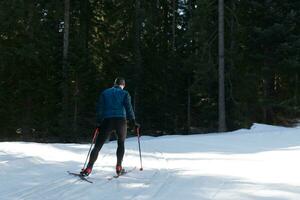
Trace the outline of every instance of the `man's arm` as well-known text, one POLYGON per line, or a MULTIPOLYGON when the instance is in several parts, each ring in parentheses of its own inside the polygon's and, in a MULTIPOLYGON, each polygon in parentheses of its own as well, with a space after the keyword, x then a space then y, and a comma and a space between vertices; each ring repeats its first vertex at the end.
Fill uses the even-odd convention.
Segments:
POLYGON ((126 118, 129 120, 135 120, 135 116, 132 106, 131 101, 131 97, 129 93, 127 91, 125 95, 124 105, 126 112, 126 118))
POLYGON ((132 107, 130 94, 128 93, 127 92, 125 99, 125 103, 126 117, 129 121, 129 124, 131 127, 136 129, 140 127, 140 124, 135 121, 135 115, 132 107))

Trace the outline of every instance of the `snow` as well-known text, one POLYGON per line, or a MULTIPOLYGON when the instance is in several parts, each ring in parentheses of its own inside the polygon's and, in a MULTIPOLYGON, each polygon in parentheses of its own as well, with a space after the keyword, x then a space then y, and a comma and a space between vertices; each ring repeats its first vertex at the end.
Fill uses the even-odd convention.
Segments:
POLYGON ((259 124, 255 124, 249 129, 243 129, 226 133, 215 133, 202 135, 150 137, 145 135, 141 139, 141 144, 143 160, 143 171, 138 170, 140 166, 137 138, 127 138, 126 143, 126 152, 123 164, 125 168, 130 169, 136 167, 137 169, 118 179, 106 180, 114 174, 116 142, 106 143, 100 153, 92 174, 89 178, 94 184, 87 183, 67 174, 66 171, 78 172, 84 163, 90 144, 47 144, 23 142, 0 142, 0 200, 54 200, 58 199, 67 200, 79 200, 83 199, 90 200, 125 200, 129 199, 138 200, 166 200, 171 199, 180 200, 184 199, 189 200, 300 200, 300 163, 299 159, 300 151, 300 127, 288 128, 259 124))

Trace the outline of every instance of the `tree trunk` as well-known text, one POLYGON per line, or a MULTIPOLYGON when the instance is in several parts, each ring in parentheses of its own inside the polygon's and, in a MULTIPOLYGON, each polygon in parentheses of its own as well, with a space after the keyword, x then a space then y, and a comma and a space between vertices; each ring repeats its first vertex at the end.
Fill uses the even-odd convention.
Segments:
POLYGON ((68 59, 69 39, 69 32, 70 12, 70 0, 65 0, 64 17, 64 29, 63 48, 63 66, 62 70, 63 76, 62 84, 63 100, 62 99, 63 105, 63 111, 62 120, 63 124, 61 125, 65 126, 65 123, 67 119, 68 121, 68 116, 69 96, 68 91, 69 93, 68 82, 68 59))
POLYGON ((299 77, 298 73, 296 73, 295 78, 295 93, 294 97, 295 101, 294 103, 295 107, 298 106, 298 102, 299 88, 299 77))
POLYGON ((74 95, 74 106, 73 123, 73 132, 76 133, 78 128, 78 115, 79 107, 78 109, 79 105, 79 85, 78 74, 76 74, 75 82, 74 95))
MULTIPOLYGON (((187 133, 189 134, 191 130, 191 83, 192 73, 188 73, 188 80, 187 97, 187 133)), ((189 18, 192 19, 192 0, 189 0, 188 3, 189 18)), ((192 20, 190 20, 188 25, 188 29, 191 29, 192 25, 192 20)), ((191 38, 192 42, 194 40, 194 36, 192 34, 191 38)))
POLYGON ((75 78, 75 83, 73 95, 74 97, 74 102, 73 123, 73 131, 77 133, 78 127, 78 117, 80 110, 80 101, 82 95, 83 97, 82 91, 79 89, 85 86, 82 85, 86 85, 84 78, 80 78, 83 72, 88 71, 89 64, 88 51, 88 31, 89 9, 89 1, 85 0, 80 0, 80 25, 79 30, 80 50, 81 58, 77 66, 76 65, 75 78))
POLYGON ((224 72, 225 74, 224 65, 224 17, 224 0, 219 0, 218 8, 218 12, 219 40, 219 132, 223 132, 226 131, 226 122, 225 103, 225 87, 224 72))
POLYGON ((188 79, 188 83, 187 96, 187 131, 188 135, 190 133, 191 121, 191 91, 190 86, 191 88, 190 84, 191 86, 191 78, 189 74, 188 77, 189 75, 188 79))
POLYGON ((172 0, 172 14, 173 12, 172 17, 172 50, 175 51, 176 49, 175 50, 176 46, 175 48, 176 38, 176 0, 172 0))
POLYGON ((135 83, 134 98, 134 110, 136 115, 138 115, 139 111, 138 109, 139 103, 139 86, 138 88, 140 81, 142 60, 140 48, 140 44, 141 26, 141 20, 142 22, 141 15, 141 0, 136 0, 135 3, 135 33, 134 48, 135 68, 134 79, 135 83))
POLYGON ((189 16, 191 19, 192 15, 192 0, 189 0, 188 3, 189 16))
POLYGON ((230 65, 227 72, 229 79, 228 77, 229 89, 230 91, 228 92, 230 96, 230 98, 235 104, 236 102, 236 101, 234 97, 233 91, 233 87, 231 79, 231 73, 234 67, 235 45, 235 18, 234 14, 236 11, 236 7, 235 0, 231 0, 231 13, 232 13, 230 17, 230 57, 229 61, 230 65))
MULTIPOLYGON (((29 140, 33 139, 31 132, 31 128, 33 123, 33 117, 32 113, 34 105, 33 104, 32 97, 32 93, 31 95, 32 90, 25 89, 24 93, 26 94, 24 100, 24 107, 25 111, 23 117, 22 125, 23 135, 23 139, 25 140, 29 140)), ((26 28, 27 42, 32 43, 34 42, 34 12, 35 6, 33 1, 27 0, 26 2, 25 0, 26 11, 25 9, 26 28)), ((29 70, 23 75, 26 77, 26 81, 31 82, 31 73, 29 70)), ((30 62, 32 61, 31 59, 30 62)))
MULTIPOLYGON (((271 69, 270 65, 271 66, 272 66, 271 62, 268 58, 265 62, 265 65, 263 69, 263 74, 264 100, 263 111, 264 123, 269 123, 273 124, 275 121, 272 102, 274 98, 274 92, 275 75, 271 69)), ((269 50, 267 50, 265 55, 268 55, 269 50)))

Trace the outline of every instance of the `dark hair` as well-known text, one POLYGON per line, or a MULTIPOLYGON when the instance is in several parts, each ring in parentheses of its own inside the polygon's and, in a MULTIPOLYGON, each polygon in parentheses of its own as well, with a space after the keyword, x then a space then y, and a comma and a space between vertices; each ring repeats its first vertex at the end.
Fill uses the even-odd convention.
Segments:
POLYGON ((115 85, 125 85, 125 79, 121 77, 117 77, 114 82, 115 85))

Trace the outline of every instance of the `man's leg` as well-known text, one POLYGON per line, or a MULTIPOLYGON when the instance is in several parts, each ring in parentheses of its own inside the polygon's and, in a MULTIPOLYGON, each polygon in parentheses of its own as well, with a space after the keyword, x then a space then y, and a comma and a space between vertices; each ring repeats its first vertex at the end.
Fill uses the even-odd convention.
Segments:
POLYGON ((122 166, 122 163, 125 151, 125 141, 127 134, 127 129, 126 120, 124 119, 118 119, 116 126, 117 126, 116 131, 116 132, 118 139, 118 146, 116 154, 117 156, 117 166, 122 166))
POLYGON ((101 149, 107 138, 111 131, 111 121, 105 119, 102 124, 100 128, 100 131, 96 140, 95 146, 91 152, 88 165, 87 164, 87 168, 92 168, 94 164, 97 159, 99 152, 101 149))

